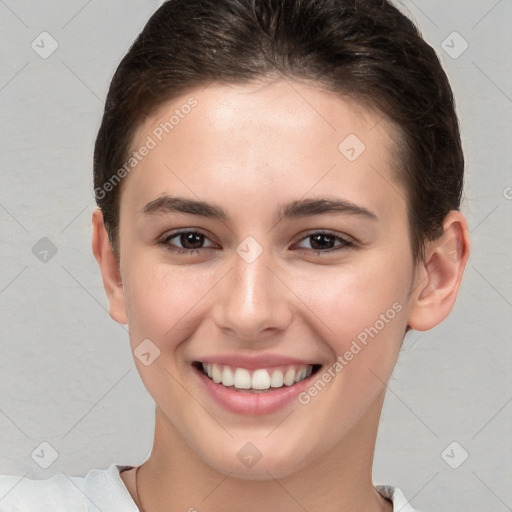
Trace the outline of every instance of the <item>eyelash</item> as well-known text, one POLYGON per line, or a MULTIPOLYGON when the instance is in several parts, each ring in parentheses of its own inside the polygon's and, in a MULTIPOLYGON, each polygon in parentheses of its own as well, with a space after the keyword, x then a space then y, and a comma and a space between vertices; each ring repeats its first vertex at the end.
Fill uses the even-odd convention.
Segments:
MULTIPOLYGON (((356 243, 348 239, 327 231, 314 231, 309 233, 297 242, 299 243, 314 236, 323 235, 329 236, 341 242, 337 247, 325 250, 305 249, 299 249, 300 251, 320 255, 330 254, 343 249, 352 249, 356 247, 356 243)), ((166 236, 158 243, 163 246, 168 250, 177 254, 190 255, 190 256, 197 253, 202 249, 208 249, 211 247, 205 247, 197 249, 174 248, 169 241, 183 234, 195 234, 203 236, 208 239, 206 235, 198 231, 187 229, 183 230, 179 230, 166 236)))

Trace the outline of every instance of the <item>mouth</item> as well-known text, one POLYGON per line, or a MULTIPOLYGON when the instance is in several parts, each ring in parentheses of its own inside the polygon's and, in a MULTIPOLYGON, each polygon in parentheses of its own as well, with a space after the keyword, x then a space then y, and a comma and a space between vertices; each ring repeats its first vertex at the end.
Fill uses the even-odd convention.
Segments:
POLYGON ((214 383, 231 390, 242 393, 271 393, 284 388, 290 388, 302 382, 319 371, 321 367, 321 364, 298 365, 283 365, 264 368, 249 369, 241 367, 236 367, 226 364, 221 364, 204 361, 194 361, 191 365, 214 383))

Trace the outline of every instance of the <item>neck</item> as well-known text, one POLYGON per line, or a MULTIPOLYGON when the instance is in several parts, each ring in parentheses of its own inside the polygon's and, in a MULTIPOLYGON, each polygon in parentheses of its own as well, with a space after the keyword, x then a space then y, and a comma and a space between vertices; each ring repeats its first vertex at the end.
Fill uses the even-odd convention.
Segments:
POLYGON ((259 512, 266 509, 277 510, 281 512, 346 512, 356 510, 371 512, 392 511, 392 505, 378 494, 372 484, 371 471, 379 418, 384 396, 384 391, 342 442, 326 453, 320 454, 312 461, 301 469, 276 480, 268 471, 268 480, 254 480, 236 478, 217 471, 198 456, 159 408, 156 409, 154 446, 151 455, 138 474, 138 486, 144 512, 153 512, 159 510, 201 512, 206 509, 212 512, 259 512))

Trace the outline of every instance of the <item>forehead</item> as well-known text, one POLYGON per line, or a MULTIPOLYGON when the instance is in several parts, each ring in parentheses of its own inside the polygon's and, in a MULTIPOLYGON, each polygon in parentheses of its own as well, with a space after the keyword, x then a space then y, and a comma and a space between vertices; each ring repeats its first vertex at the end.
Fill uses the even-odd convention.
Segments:
POLYGON ((320 88, 287 80, 279 80, 272 83, 258 81, 241 85, 212 84, 195 89, 159 107, 139 128, 131 148, 135 152, 150 140, 152 148, 127 178, 126 199, 142 205, 161 195, 179 190, 180 194, 205 198, 221 194, 224 203, 229 203, 231 193, 233 201, 247 201, 247 206, 255 201, 272 203, 278 189, 283 199, 296 199, 310 193, 335 193, 354 202, 372 202, 374 208, 383 210, 403 201, 404 192, 397 178, 397 161, 395 154, 397 136, 393 125, 377 112, 370 110, 356 102, 320 88))

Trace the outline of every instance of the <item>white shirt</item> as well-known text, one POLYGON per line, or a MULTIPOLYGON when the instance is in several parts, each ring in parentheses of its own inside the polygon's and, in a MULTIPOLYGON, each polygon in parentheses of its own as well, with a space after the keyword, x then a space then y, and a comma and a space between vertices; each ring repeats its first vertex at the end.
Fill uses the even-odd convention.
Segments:
MULTIPOLYGON (((69 477, 64 474, 59 474, 47 479, 35 480, 12 475, 0 475, 0 512, 140 512, 120 476, 120 471, 133 467, 113 464, 106 469, 92 469, 84 477, 69 477)), ((387 485, 375 485, 376 489, 380 494, 393 502, 393 512, 419 512, 411 507, 400 489, 387 485)))

